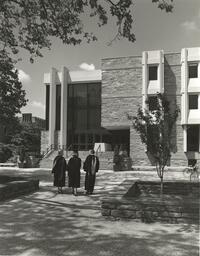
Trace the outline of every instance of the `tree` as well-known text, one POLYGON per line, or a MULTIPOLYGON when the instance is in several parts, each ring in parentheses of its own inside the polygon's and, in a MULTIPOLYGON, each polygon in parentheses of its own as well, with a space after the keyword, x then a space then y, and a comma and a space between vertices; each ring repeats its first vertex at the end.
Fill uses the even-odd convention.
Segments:
POLYGON ((28 152, 33 152, 39 155, 40 153, 40 135, 41 129, 38 124, 34 123, 23 123, 19 125, 21 126, 21 127, 15 135, 15 136, 12 137, 11 142, 13 144, 19 148, 22 149, 26 150, 28 152))
MULTIPOLYGON (((73 45, 80 44, 85 38, 88 42, 97 40, 95 35, 87 31, 83 25, 82 16, 85 13, 89 13, 89 17, 98 17, 98 26, 103 26, 107 24, 109 15, 116 19, 117 33, 116 38, 123 37, 134 43, 136 37, 132 31, 133 21, 133 15, 131 11, 133 5, 133 0, 0 0, 0 42, 4 50, 17 54, 20 48, 27 50, 31 55, 30 59, 32 62, 35 56, 42 56, 41 49, 44 48, 50 48, 51 44, 51 37, 57 37, 61 39, 64 44, 73 45)), ((167 12, 171 12, 173 7, 172 2, 174 0, 152 0, 152 2, 157 4, 160 9, 163 9, 167 12)))
POLYGON ((1 50, 0 53, 0 61, 1 59, 0 68, 0 122, 1 126, 3 126, 7 127, 9 134, 12 129, 12 128, 17 126, 18 120, 15 115, 20 112, 21 107, 25 106, 26 104, 25 96, 25 92, 26 91, 22 90, 22 85, 18 77, 18 71, 14 68, 14 64, 13 60, 9 57, 7 52, 5 50, 1 50))
MULTIPOLYGON (((41 49, 46 48, 50 49, 52 37, 60 38, 65 45, 75 45, 80 44, 84 39, 88 42, 97 40, 96 36, 85 29, 82 19, 82 14, 89 13, 90 18, 94 17, 98 18, 98 26, 102 26, 106 25, 108 21, 108 17, 112 16, 116 21, 117 32, 115 38, 126 38, 131 42, 135 42, 135 36, 132 31, 133 21, 133 15, 130 10, 133 6, 133 0, 0 0, 0 84, 2 88, 0 91, 0 99, 2 103, 0 122, 6 122, 6 120, 12 120, 14 115, 20 112, 20 108, 26 104, 25 93, 22 89, 17 74, 17 70, 14 70, 14 65, 19 59, 18 54, 20 49, 24 49, 30 53, 30 61, 33 62, 35 57, 39 56, 42 57, 41 49)), ((171 13, 173 7, 172 0, 151 0, 161 9, 171 13)))
MULTIPOLYGON (((157 99, 156 104, 156 110, 151 111, 147 109, 143 109, 139 107, 137 112, 137 116, 128 116, 129 120, 131 120, 133 124, 134 129, 139 133, 142 143, 146 145, 147 151, 154 159, 158 176, 161 182, 161 195, 163 192, 163 181, 165 168, 171 156, 171 153, 175 151, 174 142, 174 130, 176 121, 178 116, 179 110, 176 104, 170 107, 170 103, 167 99, 166 96, 158 93, 156 99, 157 99)), ((147 101, 147 107, 149 104, 148 99, 147 101)))

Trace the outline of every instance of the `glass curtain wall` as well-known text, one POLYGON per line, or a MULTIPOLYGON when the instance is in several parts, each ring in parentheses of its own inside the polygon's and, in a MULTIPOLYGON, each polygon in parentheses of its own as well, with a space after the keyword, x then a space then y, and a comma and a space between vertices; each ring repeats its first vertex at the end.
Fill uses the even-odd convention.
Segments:
POLYGON ((72 145, 75 148, 79 150, 87 150, 93 147, 95 142, 100 142, 101 124, 101 83, 83 83, 81 84, 70 84, 68 87, 68 137, 67 141, 68 143, 68 147, 72 145))

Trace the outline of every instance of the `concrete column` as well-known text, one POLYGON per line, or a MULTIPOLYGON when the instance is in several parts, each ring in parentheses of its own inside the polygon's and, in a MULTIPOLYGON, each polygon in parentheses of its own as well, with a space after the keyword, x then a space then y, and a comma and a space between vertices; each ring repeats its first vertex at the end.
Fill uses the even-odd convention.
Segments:
POLYGON ((147 97, 148 83, 148 75, 147 58, 147 52, 143 52, 142 55, 142 108, 145 109, 146 109, 146 101, 147 97))
POLYGON ((50 78, 50 98, 49 115, 49 145, 55 144, 54 143, 54 137, 55 129, 56 105, 56 82, 57 70, 54 68, 51 69, 50 78))
POLYGON ((158 80, 159 88, 159 92, 163 94, 164 92, 164 53, 163 51, 159 51, 159 58, 158 73, 158 80))
POLYGON ((181 123, 183 124, 187 124, 188 120, 188 72, 187 55, 187 49, 182 49, 181 54, 181 89, 182 99, 181 104, 182 102, 181 111, 182 109, 181 118, 181 123))
POLYGON ((199 126, 199 153, 200 151, 200 124, 199 126))
POLYGON ((68 94, 68 77, 69 73, 67 68, 65 67, 62 68, 61 85, 61 119, 60 134, 61 132, 60 139, 60 144, 62 148, 67 145, 67 116, 68 108, 67 110, 68 94))
POLYGON ((186 152, 187 152, 187 125, 184 125, 183 128, 183 151, 186 152))

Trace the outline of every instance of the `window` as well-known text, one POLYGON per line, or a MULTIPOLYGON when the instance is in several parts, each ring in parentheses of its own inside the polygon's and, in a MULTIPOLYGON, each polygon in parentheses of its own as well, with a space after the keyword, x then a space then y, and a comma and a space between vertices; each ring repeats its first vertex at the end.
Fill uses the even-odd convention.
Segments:
POLYGON ((67 123, 68 127, 68 135, 67 141, 68 145, 74 143, 79 149, 84 150, 89 147, 93 147, 94 139, 92 134, 88 135, 88 131, 93 132, 92 130, 97 130, 97 134, 101 127, 101 83, 84 83, 80 84, 70 84, 68 88, 68 114, 67 119, 68 119, 67 123), (78 137, 74 134, 79 134, 78 137))
POLYGON ((75 122, 75 129, 87 129, 87 110, 85 109, 77 109, 74 114, 75 122))
POLYGON ((75 102, 74 103, 79 107, 86 107, 87 105, 87 84, 77 84, 75 85, 74 86, 74 98, 75 102))
POLYGON ((198 95, 189 95, 189 109, 198 109, 198 95))
POLYGON ((56 122, 55 120, 56 124, 55 124, 56 126, 56 130, 60 130, 60 126, 61 114, 61 85, 56 85, 56 122))
POLYGON ((92 109, 91 108, 88 112, 88 128, 91 129, 97 128, 100 127, 101 119, 101 114, 100 109, 96 108, 92 109))
POLYGON ((149 81, 152 80, 157 80, 157 71, 158 67, 156 66, 149 66, 149 81))
POLYGON ((99 106, 101 103, 101 88, 100 84, 88 84, 88 102, 89 106, 99 106))
POLYGON ((88 134, 88 143, 91 144, 93 143, 93 134, 88 134))
POLYGON ((73 88, 71 84, 69 85, 68 86, 68 105, 71 107, 73 107, 73 88))
POLYGON ((196 63, 192 64, 189 64, 188 70, 189 74, 189 78, 197 78, 198 76, 198 64, 196 63))
POLYGON ((187 151, 194 151, 199 152, 199 126, 197 125, 190 125, 189 127, 188 125, 187 134, 187 151))
POLYGON ((158 107, 158 101, 156 96, 151 96, 148 98, 149 110, 149 111, 153 111, 158 109, 157 105, 158 107))

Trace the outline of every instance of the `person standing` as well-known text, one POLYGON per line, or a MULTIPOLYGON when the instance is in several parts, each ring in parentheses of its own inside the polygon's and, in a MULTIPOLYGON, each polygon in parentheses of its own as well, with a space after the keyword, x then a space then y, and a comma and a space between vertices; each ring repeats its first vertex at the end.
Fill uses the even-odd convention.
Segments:
POLYGON ((57 187, 58 187, 58 193, 63 193, 63 191, 62 189, 65 185, 65 174, 67 167, 66 161, 64 157, 63 156, 63 150, 59 150, 58 153, 58 154, 55 158, 53 162, 53 165, 52 172, 54 176, 54 180, 53 185, 57 187))
POLYGON ((90 150, 89 153, 89 155, 87 156, 83 166, 84 171, 86 172, 85 179, 85 186, 86 194, 92 194, 94 189, 95 182, 96 176, 96 172, 98 172, 99 168, 99 160, 97 156, 95 156, 95 152, 94 150, 90 150))
POLYGON ((77 195, 77 188, 80 188, 80 176, 81 160, 78 156, 78 151, 73 151, 72 157, 69 159, 67 167, 68 173, 68 186, 72 188, 72 195, 73 193, 76 197, 77 195))

